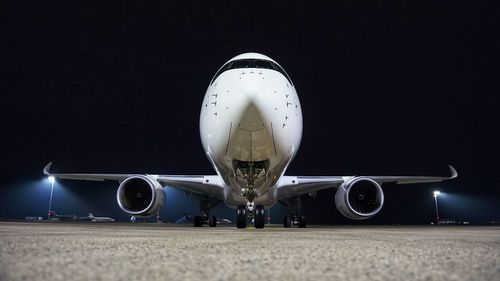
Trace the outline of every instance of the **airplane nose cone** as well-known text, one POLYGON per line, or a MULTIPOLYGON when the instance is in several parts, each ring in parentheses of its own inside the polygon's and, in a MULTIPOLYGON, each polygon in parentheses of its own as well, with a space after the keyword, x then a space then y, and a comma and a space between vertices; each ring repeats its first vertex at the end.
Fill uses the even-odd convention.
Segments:
POLYGON ((241 70, 246 73, 244 78, 239 85, 239 90, 240 94, 237 100, 235 100, 238 110, 237 123, 241 129, 245 130, 254 131, 263 129, 265 126, 265 121, 264 110, 266 99, 262 99, 264 93, 266 93, 264 86, 265 86, 260 79, 259 75, 255 74, 252 69, 248 70, 241 70))
POLYGON ((263 129, 265 127, 264 122, 264 118, 258 106, 253 99, 248 99, 243 101, 240 108, 241 112, 238 119, 238 127, 241 129, 251 131, 255 131, 263 129))
POLYGON ((262 161, 270 159, 276 155, 276 151, 274 150, 272 133, 269 126, 270 122, 265 114, 265 100, 258 99, 258 95, 243 93, 238 98, 233 101, 236 108, 234 118, 232 124, 232 129, 230 132, 228 149, 226 150, 226 154, 229 158, 244 161, 262 161))

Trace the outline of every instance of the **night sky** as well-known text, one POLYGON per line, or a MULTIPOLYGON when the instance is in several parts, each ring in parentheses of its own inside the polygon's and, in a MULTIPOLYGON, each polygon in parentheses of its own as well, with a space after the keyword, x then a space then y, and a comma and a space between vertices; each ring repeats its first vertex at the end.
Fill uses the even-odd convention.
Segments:
MULTIPOLYGON (((327 5, 316 3, 293 4, 275 1, 247 1, 243 4, 221 1, 161 1, 157 3, 85 1, 19 1, 1 4, 0 24, 1 124, 2 128, 0 190, 0 216, 15 218, 46 214, 50 187, 41 170, 51 160, 56 172, 214 174, 204 154, 199 137, 199 109, 208 83, 221 65, 234 56, 249 51, 262 53, 276 60, 288 72, 296 87, 303 109, 304 129, 301 147, 287 175, 449 175, 447 165, 452 163, 459 173, 459 179, 443 183, 408 185, 384 184, 386 200, 382 212, 364 223, 383 224, 428 224, 435 216, 432 190, 441 189, 440 205, 441 217, 479 222, 500 220, 500 137, 499 122, 500 11, 494 2, 467 1, 336 1, 327 5)), ((107 215, 126 220, 115 201, 116 182, 96 183, 61 180, 56 185, 54 211, 65 213, 107 215)), ((334 224, 354 223, 338 213, 333 202, 334 190, 324 190, 315 198, 303 196, 303 207, 309 223, 334 224)), ((162 218, 175 221, 184 211, 195 213, 198 205, 197 196, 187 197, 179 190, 169 190, 162 218)), ((234 211, 220 205, 215 213, 232 219, 234 211)), ((277 207, 273 220, 281 221, 282 207, 277 207)))

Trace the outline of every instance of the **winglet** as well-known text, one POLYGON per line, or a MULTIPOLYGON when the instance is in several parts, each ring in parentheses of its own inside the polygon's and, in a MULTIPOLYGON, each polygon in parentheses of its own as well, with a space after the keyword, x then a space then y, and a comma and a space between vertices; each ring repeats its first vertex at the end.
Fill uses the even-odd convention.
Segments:
POLYGON ((458 174, 456 170, 455 170, 453 166, 449 165, 449 170, 450 168, 451 175, 449 179, 453 179, 458 177, 458 174))
POLYGON ((52 163, 53 162, 50 162, 44 167, 43 172, 45 175, 50 176, 50 170, 52 163))

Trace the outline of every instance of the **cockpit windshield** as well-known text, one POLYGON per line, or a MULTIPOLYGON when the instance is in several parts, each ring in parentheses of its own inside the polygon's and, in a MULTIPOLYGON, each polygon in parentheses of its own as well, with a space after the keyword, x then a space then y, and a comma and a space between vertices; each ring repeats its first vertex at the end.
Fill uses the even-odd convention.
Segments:
POLYGON ((268 69, 277 71, 283 75, 287 79, 289 83, 293 86, 291 80, 283 68, 271 61, 262 59, 242 59, 238 60, 234 60, 227 63, 218 71, 212 80, 211 85, 219 75, 220 76, 223 72, 233 69, 255 68, 268 69))

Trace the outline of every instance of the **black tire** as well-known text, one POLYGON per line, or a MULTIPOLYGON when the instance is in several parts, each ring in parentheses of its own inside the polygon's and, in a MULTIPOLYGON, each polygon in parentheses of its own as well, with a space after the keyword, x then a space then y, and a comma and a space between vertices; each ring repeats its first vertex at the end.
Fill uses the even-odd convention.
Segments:
POLYGON ((194 227, 201 227, 202 225, 202 217, 198 215, 194 217, 194 227))
POLYGON ((306 218, 305 216, 301 216, 297 219, 299 219, 298 227, 301 228, 306 228, 306 218))
POLYGON ((216 227, 217 225, 217 220, 216 216, 211 216, 213 217, 209 218, 209 226, 212 227, 216 227))
POLYGON ((264 228, 265 224, 265 210, 263 205, 257 205, 255 209, 254 224, 255 228, 261 229, 264 228))
POLYGON ((246 206, 242 205, 239 205, 237 209, 237 213, 236 224, 237 228, 246 228, 247 224, 247 213, 246 206))
POLYGON ((285 216, 283 220, 283 226, 286 228, 290 228, 292 223, 291 220, 291 218, 287 216, 285 216))

